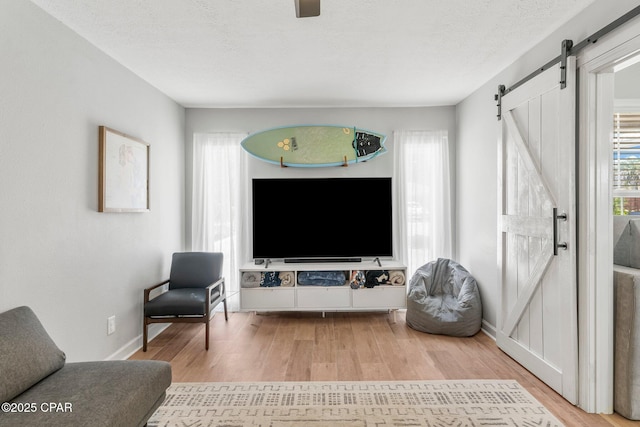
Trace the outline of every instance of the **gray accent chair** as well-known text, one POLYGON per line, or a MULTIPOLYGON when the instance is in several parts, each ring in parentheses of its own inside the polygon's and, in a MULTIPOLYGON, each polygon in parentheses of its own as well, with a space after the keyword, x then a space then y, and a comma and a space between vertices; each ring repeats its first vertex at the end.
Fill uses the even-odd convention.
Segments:
POLYGON ((211 252, 181 252, 173 254, 170 275, 169 279, 144 290, 143 352, 147 350, 148 334, 148 325, 154 323, 205 323, 205 348, 209 350, 209 324, 213 310, 221 301, 224 306, 225 321, 228 319, 225 284, 222 274, 223 254, 211 252), (151 292, 167 284, 167 290, 152 298, 151 292))
POLYGON ((456 262, 448 259, 439 258, 419 268, 411 278, 407 300, 406 323, 410 328, 427 333, 463 337, 475 335, 481 329, 482 315, 482 306, 478 287, 476 281, 466 269, 456 262))
POLYGON ((0 414, 0 426, 62 426, 69 427, 100 426, 104 427, 143 426, 164 400, 166 391, 171 383, 171 364, 160 361, 105 361, 66 363, 66 354, 56 346, 30 307, 22 306, 0 314, 0 401, 3 405, 3 410, 0 414))

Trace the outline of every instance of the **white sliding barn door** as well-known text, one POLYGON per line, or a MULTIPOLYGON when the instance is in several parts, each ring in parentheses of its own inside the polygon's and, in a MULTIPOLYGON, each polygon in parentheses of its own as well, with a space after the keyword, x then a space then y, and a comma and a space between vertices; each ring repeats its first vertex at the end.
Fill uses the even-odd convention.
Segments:
POLYGON ((499 203, 499 254, 501 298, 498 314, 497 343, 500 348, 572 403, 577 401, 577 316, 575 171, 575 58, 569 57, 567 67, 567 87, 560 89, 560 67, 557 65, 535 77, 502 97, 501 139, 499 153, 501 165, 499 203))

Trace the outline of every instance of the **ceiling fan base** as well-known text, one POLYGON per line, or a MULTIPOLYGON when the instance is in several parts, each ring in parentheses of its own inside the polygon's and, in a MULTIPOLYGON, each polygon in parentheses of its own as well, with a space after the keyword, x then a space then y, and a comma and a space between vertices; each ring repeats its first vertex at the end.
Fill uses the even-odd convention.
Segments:
POLYGON ((296 16, 297 18, 314 17, 320 15, 320 0, 295 0, 296 16))

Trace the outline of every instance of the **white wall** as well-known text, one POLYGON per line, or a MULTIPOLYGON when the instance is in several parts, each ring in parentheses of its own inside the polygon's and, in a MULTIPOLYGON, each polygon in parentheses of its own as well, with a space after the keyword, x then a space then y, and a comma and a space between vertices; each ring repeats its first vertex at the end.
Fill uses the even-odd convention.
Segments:
MULTIPOLYGON (((346 168, 341 167, 329 168, 283 168, 248 157, 248 177, 272 177, 311 176, 315 177, 336 176, 393 176, 393 130, 437 130, 444 129, 448 131, 451 154, 452 170, 455 175, 455 107, 426 107, 424 108, 339 108, 251 109, 186 109, 186 142, 187 196, 186 222, 187 246, 190 247, 191 213, 191 153, 194 133, 219 132, 246 132, 251 133, 274 127, 301 124, 329 124, 355 126, 380 132, 387 135, 387 153, 365 163, 351 165, 346 168)), ((455 189, 455 178, 451 186, 455 189)))
POLYGON ((623 99, 640 100, 640 63, 637 63, 615 73, 615 99, 623 99))
POLYGON ((121 350, 126 352, 141 344, 142 320, 142 288, 159 282, 168 272, 171 252, 184 248, 184 109, 150 86, 31 3, 23 0, 0 0, 0 221, 0 312, 23 304, 31 306, 70 361, 104 359, 121 350), (151 212, 132 214, 97 213, 98 165, 98 125, 106 125, 151 143, 150 190, 151 212), (116 314, 117 332, 106 336, 107 318, 116 314))
POLYGON ((497 172, 498 168, 497 149, 498 128, 496 103, 493 98, 500 83, 508 87, 560 54, 561 40, 570 39, 577 44, 638 5, 637 0, 596 0, 592 5, 532 49, 528 51, 517 61, 481 87, 457 106, 457 242, 459 261, 472 272, 478 281, 482 295, 485 326, 490 329, 496 325, 497 305, 499 298, 497 256, 497 172))

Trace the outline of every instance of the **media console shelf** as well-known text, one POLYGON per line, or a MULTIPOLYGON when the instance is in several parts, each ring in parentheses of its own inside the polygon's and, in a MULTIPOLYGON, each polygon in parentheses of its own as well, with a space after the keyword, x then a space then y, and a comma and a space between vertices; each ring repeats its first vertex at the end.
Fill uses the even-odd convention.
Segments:
POLYGON ((406 267, 395 261, 382 261, 381 265, 376 261, 366 260, 361 262, 309 263, 296 263, 270 262, 267 267, 250 263, 243 265, 240 270, 241 285, 240 292, 240 311, 368 311, 402 309, 406 307, 407 282, 406 267), (353 290, 349 284, 353 272, 381 271, 383 270, 394 274, 395 283, 400 283, 399 277, 403 277, 402 284, 378 285, 372 288, 362 287, 353 290), (345 283, 340 286, 303 285, 298 282, 299 273, 312 271, 345 271, 345 283), (268 280, 280 275, 284 278, 280 286, 266 287, 259 286, 260 278, 269 273, 268 280))

